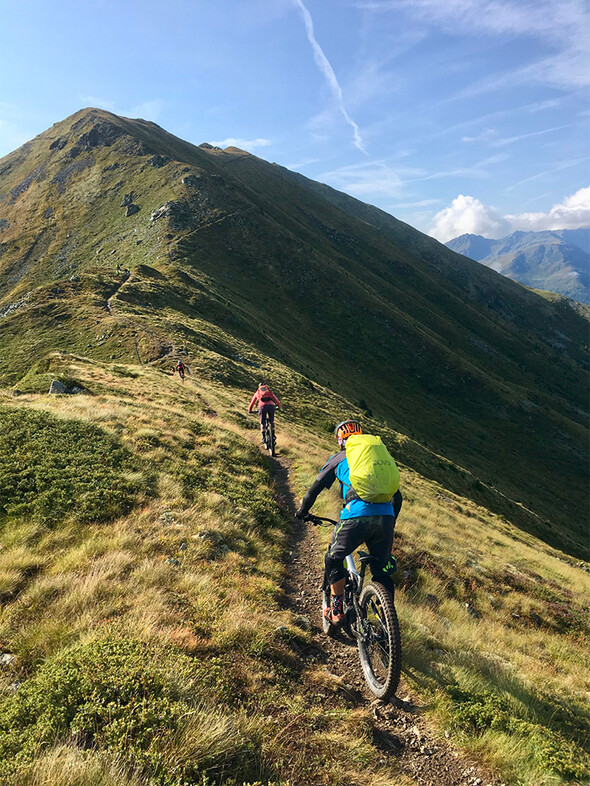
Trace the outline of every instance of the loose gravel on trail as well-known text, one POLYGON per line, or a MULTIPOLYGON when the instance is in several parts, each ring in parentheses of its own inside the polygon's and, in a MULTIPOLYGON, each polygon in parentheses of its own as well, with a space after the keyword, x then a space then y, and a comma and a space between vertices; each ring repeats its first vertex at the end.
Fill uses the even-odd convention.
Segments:
MULTIPOLYGON (((348 697, 360 706, 366 706, 373 715, 375 744, 382 750, 384 764, 391 758, 403 774, 421 786, 506 786, 432 733, 419 702, 402 680, 394 703, 383 704, 371 694, 363 678, 356 645, 343 635, 335 639, 326 636, 322 631, 320 586, 322 581, 321 549, 315 529, 311 524, 295 524, 286 559, 287 574, 284 585, 285 606, 296 614, 307 618, 312 625, 313 644, 301 653, 301 657, 315 667, 320 662, 348 697)), ((271 459, 274 474, 276 495, 281 506, 293 514, 295 509, 295 501, 289 485, 289 471, 285 459, 271 459)))

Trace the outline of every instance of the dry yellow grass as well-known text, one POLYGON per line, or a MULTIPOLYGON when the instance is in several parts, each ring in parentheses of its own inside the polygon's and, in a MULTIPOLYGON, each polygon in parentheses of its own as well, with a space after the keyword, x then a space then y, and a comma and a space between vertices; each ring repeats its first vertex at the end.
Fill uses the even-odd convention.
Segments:
MULTIPOLYGON (((187 762, 211 742, 221 756, 239 756, 243 740, 258 740, 261 771, 279 773, 286 784, 292 772, 323 772, 319 782, 338 783, 345 772, 359 784, 403 784, 401 776, 381 766, 366 727, 367 714, 351 712, 337 701, 329 708, 308 707, 296 660, 274 631, 282 624, 305 641, 306 635, 280 607, 281 558, 289 523, 272 502, 272 481, 253 449, 259 437, 255 420, 243 422, 234 391, 207 380, 181 382, 149 368, 130 367, 134 380, 99 365, 75 360, 75 375, 97 394, 65 397, 21 395, 17 406, 100 424, 136 453, 157 474, 155 496, 140 499, 137 508, 113 522, 80 527, 69 524, 47 531, 31 520, 4 530, 0 555, 0 590, 7 599, 0 622, 0 635, 29 673, 63 648, 113 629, 214 665, 220 656, 228 669, 229 684, 213 690, 234 692, 247 715, 208 708, 196 710, 182 733, 165 742, 170 761, 187 762), (270 506, 270 519, 252 509, 249 489, 254 476, 270 506), (339 727, 342 759, 328 761, 332 742, 325 723, 339 727), (216 487, 198 485, 203 472, 218 480, 216 487), (279 730, 297 717, 288 740, 279 730)), ((400 580, 396 600, 402 623, 406 677, 435 704, 439 729, 455 727, 445 688, 452 683, 476 691, 494 685, 526 717, 525 699, 566 692, 570 703, 581 706, 588 700, 589 675, 583 664, 587 638, 577 630, 558 631, 531 622, 561 594, 572 609, 582 612, 589 605, 590 577, 568 559, 494 515, 402 466, 404 505, 397 528, 400 580), (474 618, 466 606, 467 602, 482 616, 474 618), (410 568, 414 574, 406 581, 402 573, 410 568)), ((314 434, 285 415, 277 421, 281 454, 290 465, 290 481, 296 495, 301 496, 333 449, 331 436, 314 434)), ((41 758, 38 774, 20 782, 46 785, 116 782, 119 764, 58 746, 41 758)), ((459 736, 456 740, 498 768, 516 760, 519 749, 505 733, 459 736)), ((321 496, 314 511, 335 518, 339 503, 336 489, 321 496)), ((554 782, 534 779, 539 768, 531 759, 527 784, 554 782)), ((128 767, 120 782, 136 786, 128 767)), ((0 394, 0 402, 15 404, 6 394, 0 394)), ((249 391, 242 391, 245 410, 249 391)))

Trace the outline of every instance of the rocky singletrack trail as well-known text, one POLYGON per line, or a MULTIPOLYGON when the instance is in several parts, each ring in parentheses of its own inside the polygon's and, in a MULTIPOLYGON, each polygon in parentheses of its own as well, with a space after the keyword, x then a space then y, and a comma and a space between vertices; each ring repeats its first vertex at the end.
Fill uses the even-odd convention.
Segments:
MULTIPOLYGON (((323 634, 321 617, 322 551, 316 530, 310 523, 294 524, 286 558, 287 575, 284 582, 285 604, 294 614, 303 616, 310 620, 313 639, 312 644, 300 653, 300 657, 311 665, 322 664, 328 674, 351 701, 370 710, 373 716, 373 740, 383 754, 384 762, 392 759, 404 775, 422 786, 506 786, 458 752, 449 744, 435 736, 430 728, 419 701, 412 693, 402 678, 397 693, 398 697, 392 703, 384 704, 373 696, 365 683, 356 644, 343 634, 334 639, 323 634)), ((295 499, 289 484, 289 464, 281 456, 270 459, 274 475, 276 497, 283 508, 293 515, 296 508, 295 499)))

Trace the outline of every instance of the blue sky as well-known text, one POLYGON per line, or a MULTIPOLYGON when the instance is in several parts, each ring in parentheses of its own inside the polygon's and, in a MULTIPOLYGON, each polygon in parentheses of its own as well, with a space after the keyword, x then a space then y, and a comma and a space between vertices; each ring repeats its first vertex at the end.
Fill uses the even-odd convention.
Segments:
POLYGON ((0 157, 83 106, 97 106, 126 116, 147 118, 193 143, 233 144, 351 194, 444 241, 467 231, 497 238, 517 229, 573 228, 590 225, 590 34, 590 16, 584 0, 351 0, 169 0, 165 3, 146 0, 71 2, 64 0, 0 0, 0 157))

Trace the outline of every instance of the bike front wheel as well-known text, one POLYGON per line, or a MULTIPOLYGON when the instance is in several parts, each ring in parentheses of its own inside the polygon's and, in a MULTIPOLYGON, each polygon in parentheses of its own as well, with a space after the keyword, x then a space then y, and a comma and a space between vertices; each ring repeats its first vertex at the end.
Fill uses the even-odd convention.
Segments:
POLYGON ((325 609, 330 608, 331 602, 331 596, 330 589, 324 589, 322 596, 323 603, 322 604, 322 620, 323 632, 328 635, 332 635, 333 631, 332 629, 333 627, 331 623, 325 614, 325 609))
POLYGON ((371 582, 364 587, 359 598, 358 643, 359 655, 365 678, 370 689, 377 698, 385 700, 396 694, 401 672, 401 639, 398 620, 392 597, 381 583, 371 582))

